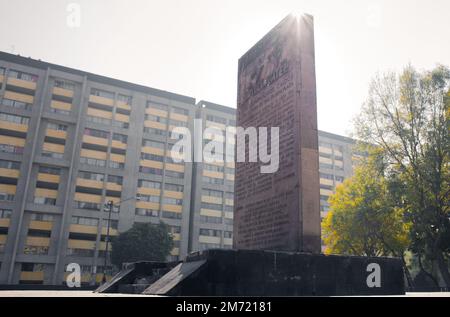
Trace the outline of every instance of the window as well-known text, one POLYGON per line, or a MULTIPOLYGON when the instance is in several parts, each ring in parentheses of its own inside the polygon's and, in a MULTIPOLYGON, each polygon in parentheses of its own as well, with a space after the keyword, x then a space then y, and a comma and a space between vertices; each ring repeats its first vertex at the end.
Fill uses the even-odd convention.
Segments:
POLYGON ((29 121, 29 118, 27 117, 20 116, 3 113, 0 113, 0 119, 1 121, 5 121, 13 123, 20 124, 28 125, 29 121))
POLYGON ((332 148, 332 144, 331 143, 323 142, 319 142, 319 146, 322 147, 330 148, 330 149, 332 148))
POLYGON ((49 247, 47 246, 39 246, 25 245, 24 250, 24 254, 33 255, 47 255, 49 250, 49 247))
POLYGON ((30 110, 31 104, 20 101, 3 98, 2 100, 2 104, 11 107, 21 109, 30 110))
POLYGON ((111 119, 104 118, 93 116, 88 115, 87 117, 86 115, 86 120, 91 122, 96 123, 107 125, 111 125, 111 119))
POLYGON ((150 160, 155 161, 162 162, 164 161, 164 157, 159 155, 152 154, 141 152, 141 159, 146 160, 150 160))
POLYGON ((222 232, 219 230, 210 229, 200 228, 199 230, 199 234, 204 236, 219 237, 221 236, 222 232))
POLYGON ((136 208, 135 210, 135 214, 137 215, 151 217, 159 217, 159 210, 149 209, 136 208))
POLYGON ((104 174, 90 172, 84 171, 79 171, 78 173, 78 177, 81 178, 88 180, 93 180, 103 182, 104 178, 104 174))
POLYGON ((175 212, 164 211, 162 212, 162 216, 163 218, 172 219, 182 219, 182 214, 180 213, 175 212))
POLYGON ((108 164, 109 167, 115 169, 123 169, 124 167, 124 163, 120 162, 113 161, 109 161, 108 164))
POLYGON ((75 202, 75 207, 79 209, 93 210, 98 211, 101 209, 101 204, 88 202, 76 201, 75 202))
POLYGON ((22 263, 21 266, 21 271, 26 272, 40 272, 44 271, 45 267, 45 264, 29 263, 22 263))
POLYGON ((49 122, 48 124, 47 122, 47 129, 50 129, 60 131, 67 131, 67 127, 68 128, 66 125, 53 123, 49 122))
POLYGON ((55 79, 54 86, 56 87, 65 89, 73 91, 75 90, 75 84, 71 82, 65 80, 59 79, 55 79))
POLYGON ((150 195, 145 195, 141 194, 140 196, 140 200, 143 201, 151 202, 156 203, 160 203, 160 196, 150 195))
MULTIPOLYGON (((113 126, 118 127, 123 129, 127 129, 129 128, 129 124, 128 122, 114 121, 112 123, 113 126)), ((111 122, 110 119, 109 122, 111 122)))
POLYGON ((333 186, 320 184, 320 188, 322 189, 329 190, 333 190, 333 186))
POLYGON ((108 223, 108 221, 110 225, 109 226, 112 229, 118 230, 116 229, 118 229, 118 225, 119 221, 117 220, 113 220, 112 218, 109 222, 108 219, 103 219, 102 225, 104 226, 102 227, 108 227, 108 223))
POLYGON ((132 101, 132 97, 130 96, 125 95, 121 94, 118 94, 117 100, 118 99, 120 101, 124 102, 129 105, 131 105, 132 101))
POLYGON ((147 167, 141 166, 140 165, 139 170, 141 173, 157 175, 161 175, 163 174, 163 170, 161 169, 147 167))
POLYGON ((54 220, 54 216, 50 214, 32 213, 31 216, 31 220, 35 221, 39 221, 52 222, 54 220))
POLYGON ((0 75, 4 75, 6 70, 5 68, 1 67, 0 68, 0 75))
POLYGON ((220 204, 208 203, 202 202, 201 204, 201 208, 210 209, 220 211, 222 211, 222 206, 224 205, 220 204))
POLYGON ((9 161, 5 160, 0 160, 0 168, 7 169, 13 169, 17 170, 20 169, 20 162, 9 161))
POLYGON ((76 216, 72 216, 71 220, 71 224, 85 225, 88 226, 98 226, 98 221, 100 221, 96 218, 93 218, 76 216))
POLYGON ((182 115, 186 115, 186 117, 189 113, 190 112, 186 109, 181 108, 177 107, 172 107, 172 109, 171 109, 173 113, 181 114, 182 115))
POLYGON ((165 176, 173 178, 182 179, 184 178, 184 173, 182 172, 178 172, 166 170, 165 172, 165 176))
POLYGON ((107 98, 112 99, 114 99, 114 93, 98 89, 94 88, 91 88, 91 95, 107 98))
POLYGON ((324 163, 319 163, 319 168, 329 169, 333 169, 333 165, 324 163))
POLYGON ((200 217, 200 221, 203 223, 221 224, 222 222, 222 218, 220 217, 205 216, 201 215, 200 217))
POLYGON ((91 158, 84 157, 80 157, 80 163, 82 164, 86 164, 94 166, 103 167, 107 166, 106 165, 106 161, 104 160, 95 159, 91 158))
POLYGON ((0 209, 0 219, 10 219, 12 214, 12 210, 10 209, 0 209))
POLYGON ((224 238, 228 238, 231 239, 232 237, 232 231, 224 231, 224 238))
POLYGON ((114 175, 108 175, 108 181, 109 183, 113 183, 118 185, 122 185, 123 181, 123 177, 114 175))
POLYGON ((207 115, 206 120, 222 124, 226 124, 227 120, 224 118, 212 115, 207 115))
POLYGON ((165 145, 163 142, 159 142, 151 140, 146 140, 145 138, 142 142, 142 146, 147 147, 152 147, 162 149, 164 149, 165 145))
POLYGON ((204 170, 212 171, 217 172, 224 172, 224 168, 225 167, 216 165, 208 164, 204 163, 203 166, 204 166, 204 170))
POLYGON ((333 175, 331 174, 324 173, 320 173, 319 172, 320 178, 326 179, 333 180, 333 175))
POLYGON ((19 146, 15 146, 4 144, 0 144, 0 152, 16 154, 23 154, 23 152, 24 148, 19 146))
POLYGON ((113 133, 113 137, 112 138, 113 140, 121 142, 127 144, 127 136, 125 135, 120 134, 116 133, 113 133))
POLYGON ((203 189, 203 195, 208 196, 216 197, 221 198, 223 197, 223 192, 221 191, 212 190, 208 189, 203 189))
POLYGON ((224 184, 224 180, 223 179, 215 178, 204 176, 203 177, 203 182, 209 184, 223 185, 224 184))
POLYGON ((170 120, 170 124, 176 127, 186 127, 188 126, 188 122, 184 121, 177 120, 171 119, 170 120))
POLYGON ((160 110, 166 111, 168 110, 168 106, 167 105, 154 102, 148 101, 147 104, 146 108, 152 108, 160 110))
POLYGON ((233 224, 233 219, 225 218, 224 217, 224 222, 227 226, 228 225, 232 226, 233 224))
POLYGON ((86 249, 67 248, 67 255, 69 256, 88 257, 93 257, 94 255, 94 250, 86 249))
POLYGON ((160 189, 161 187, 161 183, 159 182, 150 181, 146 180, 138 180, 138 187, 149 188, 160 189))
POLYGON ((145 120, 148 120, 161 123, 166 124, 167 122, 167 118, 162 117, 154 115, 148 114, 145 115, 145 120))
POLYGON ((15 195, 6 193, 0 192, 0 201, 14 201, 15 195))
POLYGON ((62 159, 64 155, 62 154, 64 153, 59 153, 55 152, 45 151, 43 150, 41 153, 42 156, 45 157, 53 158, 58 159, 62 159))
POLYGON ((147 133, 156 135, 161 136, 167 136, 167 132, 168 131, 155 128, 144 127, 144 132, 147 133))
POLYGON ((108 139, 110 134, 109 133, 109 132, 98 130, 93 129, 85 128, 84 133, 84 135, 87 135, 100 138, 108 139))
POLYGON ((184 186, 182 185, 166 183, 165 184, 164 186, 165 190, 170 191, 183 192, 184 190, 184 186))
POLYGON ((36 75, 23 72, 15 70, 10 69, 9 74, 8 72, 8 77, 11 77, 16 78, 22 80, 33 82, 37 82, 38 76, 36 75))
POLYGON ((34 197, 34 202, 35 204, 52 205, 56 205, 56 200, 55 198, 41 197, 36 197, 38 196, 34 197))
POLYGON ((327 158, 331 159, 332 155, 330 154, 320 152, 319 155, 320 157, 327 158))
POLYGON ((183 204, 183 200, 182 199, 178 199, 166 197, 163 198, 163 202, 164 204, 177 205, 181 205, 183 204))
POLYGON ((344 177, 340 176, 335 176, 335 180, 338 182, 343 182, 344 181, 344 177))

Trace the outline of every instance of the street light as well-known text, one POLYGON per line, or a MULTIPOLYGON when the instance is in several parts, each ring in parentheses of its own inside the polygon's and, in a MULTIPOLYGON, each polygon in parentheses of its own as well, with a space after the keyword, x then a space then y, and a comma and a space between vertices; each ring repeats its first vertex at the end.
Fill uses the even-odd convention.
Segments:
POLYGON ((114 207, 119 207, 120 209, 120 204, 126 201, 133 200, 133 199, 139 201, 141 198, 139 194, 137 194, 137 195, 120 201, 116 203, 115 203, 111 200, 104 204, 104 211, 108 211, 108 214, 107 231, 105 240, 106 244, 104 262, 103 274, 102 283, 106 283, 106 273, 108 257, 109 235, 110 230, 111 214, 114 207))

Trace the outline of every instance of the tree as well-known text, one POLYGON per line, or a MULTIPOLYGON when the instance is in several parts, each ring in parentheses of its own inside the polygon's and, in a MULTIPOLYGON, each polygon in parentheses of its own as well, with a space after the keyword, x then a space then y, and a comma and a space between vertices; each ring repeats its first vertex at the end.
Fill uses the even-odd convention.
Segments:
POLYGON ((410 224, 404 220, 404 210, 401 205, 397 203, 396 194, 390 191, 390 182, 384 178, 384 171, 385 167, 380 157, 372 154, 368 159, 362 162, 355 170, 355 175, 336 188, 336 193, 329 198, 330 210, 323 222, 324 238, 326 246, 325 254, 343 254, 365 256, 394 256, 402 259, 408 281, 412 286, 412 280, 405 259, 405 253, 409 245, 409 230, 410 224))
MULTIPOLYGON (((450 258, 450 219, 449 198, 450 194, 449 153, 450 83, 450 69, 441 65, 430 71, 419 72, 408 65, 398 77, 394 72, 376 76, 370 86, 368 99, 356 121, 357 136, 362 140, 375 145, 382 149, 384 158, 388 164, 387 173, 388 177, 396 180, 400 197, 405 207, 405 216, 411 223, 410 237, 411 241, 410 249, 417 257, 422 271, 426 269, 424 263, 437 266, 439 273, 448 288, 450 284, 449 262, 450 258)), ((433 280, 438 280, 436 275, 433 280)))
POLYGON ((169 233, 168 226, 162 222, 157 225, 148 223, 134 223, 131 229, 120 234, 112 240, 112 251, 111 258, 113 264, 120 268, 123 263, 141 261, 164 261, 168 256, 174 245, 172 236, 169 233))

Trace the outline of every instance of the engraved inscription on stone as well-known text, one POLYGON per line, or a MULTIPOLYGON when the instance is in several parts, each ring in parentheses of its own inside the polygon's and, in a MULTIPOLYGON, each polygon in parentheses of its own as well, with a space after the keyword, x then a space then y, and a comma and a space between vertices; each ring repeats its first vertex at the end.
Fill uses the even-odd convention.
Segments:
MULTIPOLYGON (((244 249, 261 249, 320 252, 319 178, 318 173, 317 138, 317 125, 315 91, 314 51, 312 17, 304 16, 299 19, 291 15, 281 22, 242 57, 239 61, 237 126, 245 128, 252 127, 279 127, 279 168, 276 173, 260 174, 260 162, 236 162, 235 196, 234 247, 244 249), (301 160, 309 160, 307 164, 301 160)), ((248 143, 244 149, 248 160, 248 143)), ((270 152, 270 141, 267 148, 270 152)))

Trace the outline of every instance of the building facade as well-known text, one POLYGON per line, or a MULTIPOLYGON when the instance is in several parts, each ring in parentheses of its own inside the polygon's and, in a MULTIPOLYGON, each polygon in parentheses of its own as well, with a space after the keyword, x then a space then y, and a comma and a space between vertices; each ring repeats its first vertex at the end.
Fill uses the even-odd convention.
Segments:
MULTIPOLYGON (((194 132, 196 121, 202 131, 208 128, 223 132, 227 126, 236 126, 235 109, 204 101, 196 103, 194 98, 130 83, 40 61, 0 52, 0 284, 45 284, 60 285, 64 283, 68 263, 80 263, 83 284, 99 283, 103 276, 108 218, 104 203, 110 201, 121 204, 119 208, 114 208, 109 226, 111 236, 127 230, 136 222, 167 223, 176 243, 169 260, 180 260, 190 252, 212 248, 232 248, 234 184, 234 163, 178 162, 171 150, 178 136, 172 135, 172 127, 184 127, 194 132)), ((335 186, 352 174, 351 139, 319 131, 320 153, 321 209, 323 217, 329 208, 326 199, 333 191, 335 186)), ((205 145, 214 137, 206 131, 202 136, 205 145)), ((225 135, 219 142, 225 143, 225 135)))

